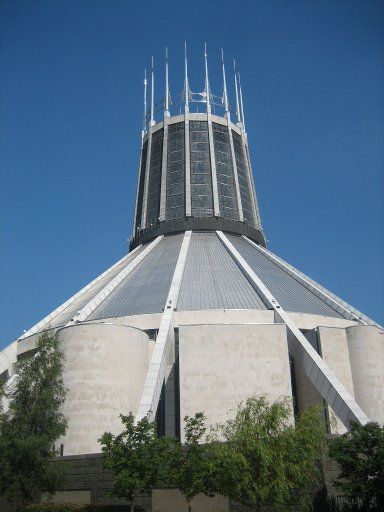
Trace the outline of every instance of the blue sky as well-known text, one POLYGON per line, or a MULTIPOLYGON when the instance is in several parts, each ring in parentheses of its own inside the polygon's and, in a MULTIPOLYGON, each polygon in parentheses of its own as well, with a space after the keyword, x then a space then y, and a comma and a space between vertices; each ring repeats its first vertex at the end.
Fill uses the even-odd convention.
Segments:
POLYGON ((229 70, 231 57, 236 57, 242 78, 247 126, 259 202, 270 249, 376 320, 384 323, 384 107, 384 3, 374 0, 208 1, 133 2, 120 0, 0 1, 1 44, 0 191, 0 269, 1 289, 0 348, 14 339, 116 261, 126 252, 133 211, 142 113, 142 74, 153 53, 158 74, 156 92, 159 101, 163 95, 163 69, 159 69, 165 44, 169 47, 172 97, 177 100, 183 82, 183 41, 188 41, 191 90, 203 89, 203 44, 207 40, 212 88, 220 96, 219 51, 223 47, 229 70))

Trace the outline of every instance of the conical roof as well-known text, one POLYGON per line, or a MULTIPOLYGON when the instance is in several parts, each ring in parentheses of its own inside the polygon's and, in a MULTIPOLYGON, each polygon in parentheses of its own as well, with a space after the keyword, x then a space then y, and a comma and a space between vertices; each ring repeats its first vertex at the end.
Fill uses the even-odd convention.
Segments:
MULTIPOLYGON (((139 247, 114 265, 77 294, 70 299, 33 328, 35 332, 44 328, 49 323, 51 327, 63 326, 72 321, 76 321, 76 315, 93 302, 100 294, 105 296, 81 321, 99 320, 163 312, 183 240, 183 233, 161 237, 156 246, 130 271, 126 273, 134 261, 149 247, 150 243, 139 247), (118 276, 123 277, 118 284, 113 284, 118 276)), ((192 232, 180 289, 177 306, 178 311, 220 310, 237 309, 262 310, 269 309, 258 292, 247 278, 215 232, 192 232)), ((228 239, 270 290, 284 309, 288 312, 303 313, 353 320, 362 319, 369 324, 378 325, 373 321, 268 250, 239 235, 227 234, 228 239)), ((23 336, 33 333, 29 331, 23 336)))

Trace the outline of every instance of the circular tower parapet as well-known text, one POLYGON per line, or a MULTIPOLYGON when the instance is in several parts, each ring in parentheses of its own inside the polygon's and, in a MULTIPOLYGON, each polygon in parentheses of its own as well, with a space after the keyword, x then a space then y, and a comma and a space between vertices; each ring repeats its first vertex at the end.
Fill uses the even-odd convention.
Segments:
POLYGON ((146 242, 155 236, 184 231, 188 229, 203 230, 214 230, 218 229, 248 236, 260 245, 265 245, 254 186, 246 136, 243 130, 228 119, 220 116, 188 112, 183 115, 168 117, 148 129, 143 138, 139 171, 137 200, 131 248, 146 242))

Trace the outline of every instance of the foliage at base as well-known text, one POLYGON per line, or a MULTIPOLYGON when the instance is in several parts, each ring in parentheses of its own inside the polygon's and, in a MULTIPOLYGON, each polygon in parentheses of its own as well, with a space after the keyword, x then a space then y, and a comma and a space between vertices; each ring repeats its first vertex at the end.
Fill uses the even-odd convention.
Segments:
POLYGON ((24 506, 33 501, 42 489, 52 493, 63 483, 63 478, 58 467, 49 463, 56 454, 54 443, 65 434, 67 422, 60 409, 65 400, 66 390, 62 381, 63 359, 56 335, 50 331, 46 331, 37 339, 36 349, 28 353, 16 363, 16 377, 12 385, 0 390, 3 395, 9 400, 8 411, 0 411, 0 494, 18 506, 24 506))
POLYGON ((363 426, 356 423, 351 424, 350 431, 331 441, 329 451, 330 456, 339 464, 341 472, 339 478, 334 484, 349 498, 351 505, 350 510, 369 511, 384 511, 384 428, 377 423, 371 422, 363 426))

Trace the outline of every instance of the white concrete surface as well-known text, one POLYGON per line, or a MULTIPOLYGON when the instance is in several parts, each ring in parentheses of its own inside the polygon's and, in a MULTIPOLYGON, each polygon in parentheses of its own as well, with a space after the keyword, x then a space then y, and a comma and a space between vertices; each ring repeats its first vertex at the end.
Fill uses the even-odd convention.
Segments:
POLYGON ((200 411, 206 413, 207 425, 223 422, 234 415, 238 404, 253 395, 266 395, 271 402, 281 397, 291 397, 291 384, 288 351, 285 326, 280 324, 273 325, 213 325, 179 326, 180 393, 180 414, 182 431, 184 427, 183 419, 187 415, 191 416, 200 411))
MULTIPOLYGON (((349 354, 348 349, 346 330, 345 329, 329 327, 320 327, 318 330, 322 357, 326 362, 354 399, 355 398, 349 354)), ((342 434, 347 430, 336 414, 336 425, 331 420, 330 425, 331 433, 335 433, 342 434)), ((331 407, 329 407, 329 416, 332 418, 335 413, 331 407)), ((362 405, 358 402, 360 406, 362 405)))
POLYGON ((85 324, 61 329, 58 334, 60 345, 64 353, 65 360, 63 376, 64 384, 69 389, 62 412, 69 418, 68 429, 64 439, 60 440, 57 444, 64 444, 64 455, 71 455, 100 452, 99 438, 107 430, 117 435, 123 428, 118 414, 136 413, 149 362, 150 351, 148 336, 137 329, 122 326, 99 324, 85 324))
POLYGON ((346 329, 348 346, 351 366, 354 390, 356 399, 362 408, 372 421, 376 421, 382 424, 384 423, 384 332, 375 326, 355 326, 346 329))

